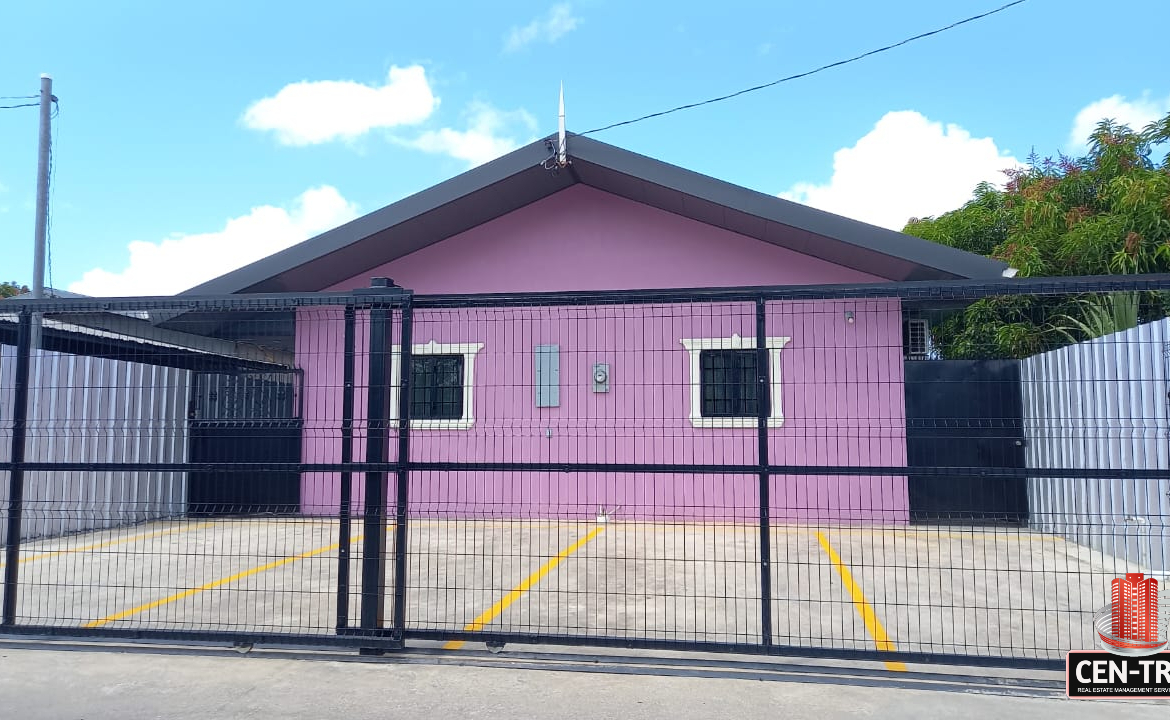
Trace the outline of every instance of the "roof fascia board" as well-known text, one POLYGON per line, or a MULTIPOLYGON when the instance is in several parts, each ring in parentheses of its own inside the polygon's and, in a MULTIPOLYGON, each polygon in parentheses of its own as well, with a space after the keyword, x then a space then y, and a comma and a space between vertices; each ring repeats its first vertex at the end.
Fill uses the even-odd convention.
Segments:
MULTIPOLYGON (((635 191, 636 185, 657 186, 697 200, 696 207, 718 206, 764 221, 765 230, 774 224, 795 228, 808 233, 908 264, 912 268, 906 277, 924 277, 932 269, 940 276, 952 278, 1000 278, 1007 264, 914 237, 815 209, 711 177, 570 132, 568 142, 570 161, 577 160, 583 173, 570 172, 570 183, 579 182, 643 203, 652 193, 635 191), (628 178, 631 183, 590 183, 587 167, 591 164, 628 178)), ((267 257, 189 289, 179 295, 230 294, 264 289, 264 283, 323 257, 350 247, 368 238, 540 166, 551 156, 547 139, 540 139, 497 159, 267 257)), ((791 249, 817 257, 815 242, 806 240, 791 249)), ((749 236, 778 245, 776 233, 766 232, 749 236)), ((687 216, 685 196, 681 214, 687 216)), ((394 260, 393 253, 381 262, 394 260)))
POLYGON ((806 231, 868 250, 932 268, 957 277, 999 278, 1007 264, 909 235, 823 211, 740 186, 582 136, 571 136, 569 146, 572 157, 753 216, 806 231))
POLYGON ((388 229, 527 170, 547 159, 548 153, 542 139, 501 157, 290 247, 184 291, 179 295, 211 295, 242 292, 280 274, 347 247, 365 238, 388 229))

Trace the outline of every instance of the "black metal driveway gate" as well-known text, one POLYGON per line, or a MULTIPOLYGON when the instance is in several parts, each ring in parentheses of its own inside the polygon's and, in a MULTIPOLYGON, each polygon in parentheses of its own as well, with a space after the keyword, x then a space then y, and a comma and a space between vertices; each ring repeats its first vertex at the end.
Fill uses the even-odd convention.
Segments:
POLYGON ((347 646, 378 654, 416 644, 529 643, 730 652, 887 661, 1057 667, 1068 650, 1093 647, 1092 615, 1108 602, 1108 583, 1124 571, 1170 574, 1170 422, 1167 410, 1170 346, 1163 276, 769 288, 418 297, 386 280, 350 293, 179 298, 6 301, 0 312, 0 502, 4 544, 1 634, 347 646), (1075 322, 1084 306, 1129 303, 1138 307, 1139 326, 1091 327, 1075 322), (1011 365, 1008 375, 962 372, 962 366, 1011 365), (1008 414, 978 401, 993 389, 1008 414))

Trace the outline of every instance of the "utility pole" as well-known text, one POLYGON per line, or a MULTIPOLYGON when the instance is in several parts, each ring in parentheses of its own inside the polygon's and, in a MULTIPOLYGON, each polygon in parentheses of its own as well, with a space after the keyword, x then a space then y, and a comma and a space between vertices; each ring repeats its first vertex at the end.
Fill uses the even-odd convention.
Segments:
MULTIPOLYGON (((38 169, 36 200, 33 282, 31 295, 33 299, 41 299, 44 295, 44 283, 47 228, 51 130, 52 80, 49 74, 42 74, 41 78, 39 111, 40 115, 39 134, 38 169)), ((32 332, 32 347, 38 350, 41 346, 41 314, 34 314, 32 332)))

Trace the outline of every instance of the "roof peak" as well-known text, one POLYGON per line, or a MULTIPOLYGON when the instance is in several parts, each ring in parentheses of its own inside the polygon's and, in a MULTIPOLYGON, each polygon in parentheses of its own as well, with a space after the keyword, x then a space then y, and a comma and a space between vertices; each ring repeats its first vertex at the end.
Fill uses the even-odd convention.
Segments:
POLYGON ((1004 263, 749 189, 565 130, 565 165, 558 164, 560 128, 558 132, 296 245, 189 290, 187 294, 317 290, 364 271, 355 262, 383 264, 501 216, 576 184, 585 184, 616 195, 890 280, 1000 278, 1006 267, 1004 263))

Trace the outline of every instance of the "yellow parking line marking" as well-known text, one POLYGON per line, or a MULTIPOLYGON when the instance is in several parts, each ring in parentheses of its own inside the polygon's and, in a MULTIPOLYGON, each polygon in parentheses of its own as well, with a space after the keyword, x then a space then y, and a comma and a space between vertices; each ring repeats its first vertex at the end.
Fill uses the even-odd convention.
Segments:
MULTIPOLYGON (((20 564, 67 554, 90 551, 132 542, 137 540, 174 534, 210 527, 215 523, 201 523, 193 525, 166 530, 140 534, 120 539, 106 541, 73 548, 65 548, 60 550, 50 551, 20 558, 20 564)), ((5 562, 0 562, 0 567, 4 567, 5 562)))
MULTIPOLYGON (((464 627, 464 632, 476 632, 481 630, 530 589, 539 582, 562 562, 594 538, 604 530, 603 525, 595 528, 541 566, 538 570, 527 577, 502 598, 464 627)), ((466 641, 454 640, 444 644, 444 649, 455 650, 462 648, 466 641)))
MULTIPOLYGON (((163 606, 208 590, 214 589, 263 572, 295 562, 338 549, 339 542, 319 548, 271 562, 192 588, 171 595, 85 624, 84 628, 94 628, 163 606)), ((359 535, 351 538, 351 544, 360 541, 363 536, 359 535)))
MULTIPOLYGON (((846 589, 849 593, 857 611, 861 616, 870 635, 873 639, 878 649, 884 651, 893 651, 897 649, 895 645, 890 639, 872 607, 855 581, 847 568, 822 532, 818 532, 817 536, 820 543, 839 575, 846 589)), ((885 662, 887 670, 905 672, 907 668, 903 662, 885 662)))

